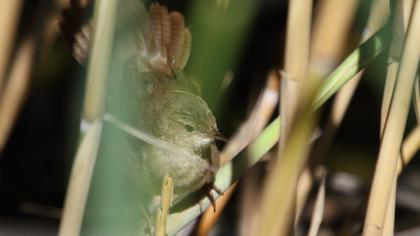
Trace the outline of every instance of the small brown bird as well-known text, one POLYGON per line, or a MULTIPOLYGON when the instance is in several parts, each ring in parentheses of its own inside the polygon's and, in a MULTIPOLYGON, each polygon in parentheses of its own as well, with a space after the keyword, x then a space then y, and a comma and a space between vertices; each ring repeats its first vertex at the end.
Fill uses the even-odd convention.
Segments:
POLYGON ((137 35, 137 41, 135 53, 126 59, 130 69, 125 74, 123 80, 129 91, 124 101, 128 101, 127 123, 153 137, 157 140, 159 144, 151 144, 137 139, 130 142, 133 153, 138 178, 144 185, 146 190, 159 194, 163 176, 169 174, 174 180, 174 190, 175 198, 196 191, 205 185, 212 184, 219 164, 219 153, 214 141, 219 137, 219 134, 214 116, 206 103, 199 95, 198 91, 191 81, 184 75, 183 70, 189 58, 191 47, 191 35, 189 30, 185 27, 184 18, 179 12, 169 12, 167 8, 156 3, 152 3, 144 20, 143 27, 137 35))

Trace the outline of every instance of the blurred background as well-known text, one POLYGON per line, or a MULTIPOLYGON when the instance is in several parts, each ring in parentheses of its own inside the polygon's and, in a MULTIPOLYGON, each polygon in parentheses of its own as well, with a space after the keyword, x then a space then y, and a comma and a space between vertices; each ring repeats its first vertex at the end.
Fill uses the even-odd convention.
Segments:
MULTIPOLYGON (((28 59, 29 66, 17 70, 28 76, 9 134, 0 152, 0 235, 53 235, 57 234, 68 181, 78 144, 86 71, 86 67, 77 62, 73 57, 71 36, 60 33, 59 23, 63 18, 63 9, 70 9, 70 2, 65 0, 20 1, 14 26, 16 30, 12 42, 8 48, 11 52, 0 51, 0 57, 6 57, 5 68, 0 75, 4 77, 0 91, 2 96, 14 72, 14 63, 18 61, 21 48, 28 36, 34 39, 34 46, 23 57, 28 59)), ((323 164, 328 168, 326 206, 321 235, 339 235, 339 229, 346 226, 360 228, 363 221, 363 207, 358 206, 367 196, 378 151, 380 110, 388 55, 386 51, 380 59, 368 67, 350 104, 348 111, 323 164)), ((231 65, 231 83, 227 86, 222 101, 213 101, 208 92, 203 94, 215 113, 219 128, 226 137, 230 137, 239 127, 249 114, 265 84, 269 72, 283 65, 284 46, 288 5, 286 0, 259 0, 252 4, 252 10, 246 12, 250 15, 231 65)), ((397 196, 396 231, 402 231, 419 225, 420 221, 420 162, 414 158, 399 180, 399 191, 397 196)), ((240 183, 213 231, 211 235, 240 235, 244 216, 243 197, 248 188, 244 182, 262 178, 267 169, 266 162, 262 162, 249 171, 240 183)), ((369 13, 370 1, 351 0, 356 5, 342 46, 337 56, 343 58, 356 47, 362 36, 369 13)), ((172 10, 184 13, 188 27, 192 30, 193 43, 191 61, 201 56, 194 53, 196 45, 194 33, 197 29, 188 14, 192 1, 186 0, 158 1, 172 10)), ((92 14, 92 8, 87 1, 80 1, 82 8, 72 16, 73 24, 87 21, 92 14)), ((314 22, 319 16, 321 5, 328 1, 319 0, 314 2, 314 22)), ((320 127, 325 124, 330 107, 329 102, 322 111, 320 127)), ((415 126, 415 115, 410 113, 408 130, 415 126)), ((302 228, 307 227, 309 216, 303 215, 302 228)), ((194 74, 194 69, 187 66, 186 73, 194 74)), ((0 38, 4 37, 3 29, 0 23, 0 38)), ((0 1, 0 8, 8 2, 0 1)), ((250 195, 259 195, 257 189, 250 195)), ((241 14, 240 8, 236 14, 241 14)))

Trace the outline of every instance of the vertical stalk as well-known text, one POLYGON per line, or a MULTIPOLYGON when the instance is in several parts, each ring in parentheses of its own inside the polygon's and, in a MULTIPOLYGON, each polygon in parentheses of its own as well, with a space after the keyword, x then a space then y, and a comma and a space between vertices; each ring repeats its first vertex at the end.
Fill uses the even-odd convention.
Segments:
POLYGON ((90 54, 91 56, 88 63, 87 80, 84 102, 83 115, 83 119, 88 122, 92 122, 102 116, 104 105, 104 95, 106 88, 106 79, 108 72, 108 67, 110 60, 112 42, 117 4, 117 0, 106 1, 100 0, 96 2, 95 13, 93 22, 94 28, 92 47, 90 54))
POLYGON ((117 0, 97 0, 95 4, 93 31, 93 43, 88 66, 87 81, 81 131, 82 135, 86 134, 82 139, 75 158, 70 178, 66 196, 62 219, 60 224, 59 235, 78 235, 80 231, 92 176, 96 160, 99 143, 101 138, 102 122, 97 120, 101 118, 104 107, 104 101, 105 83, 107 75, 107 69, 109 64, 117 4, 117 0), (86 123, 90 126, 83 127, 86 123))
POLYGON ((95 165, 97 152, 99 147, 100 139, 102 132, 102 122, 95 122, 87 132, 79 146, 75 159, 67 190, 66 198, 64 206, 58 235, 63 236, 71 236, 80 234, 85 208, 90 186, 90 181, 95 165))
POLYGON ((363 235, 382 235, 384 226, 388 203, 391 196, 395 177, 392 173, 396 173, 399 154, 409 108, 412 90, 418 67, 420 55, 420 44, 418 44, 420 37, 420 2, 416 1, 413 7, 413 11, 409 26, 401 59, 401 63, 398 70, 394 93, 391 100, 389 111, 382 139, 377 163, 369 200, 363 235))
MULTIPOLYGON (((347 37, 351 28, 351 24, 355 15, 359 0, 338 1, 332 0, 323 0, 319 2, 313 31, 313 38, 311 42, 311 50, 309 70, 308 74, 309 78, 322 78, 328 75, 338 63, 340 59, 343 55, 347 37)), ((295 222, 297 224, 308 198, 313 183, 313 179, 309 168, 306 168, 300 178, 298 183, 295 222)), ((332 140, 331 132, 325 131, 321 139, 323 143, 319 143, 316 147, 320 147, 314 156, 323 156, 332 140)), ((320 161, 312 159, 317 165, 320 161)))
POLYGON ((316 79, 301 87, 302 88, 296 109, 296 117, 292 125, 288 136, 286 140, 284 150, 281 154, 282 158, 275 161, 271 170, 264 184, 262 195, 261 210, 257 232, 251 235, 289 235, 293 231, 294 213, 296 197, 296 188, 298 180, 307 159, 309 142, 316 120, 316 116, 311 109, 312 104, 318 86, 314 83, 316 79))
MULTIPOLYGON (((399 61, 404 40, 408 25, 409 20, 411 13, 413 2, 412 0, 401 0, 396 2, 396 9, 394 19, 393 28, 392 41, 388 63, 387 75, 383 97, 383 101, 381 109, 381 115, 380 134, 382 138, 384 130, 394 89, 399 65, 399 61)), ((391 196, 388 204, 386 213, 387 215, 384 225, 384 231, 383 235, 390 236, 394 235, 395 206, 395 200, 396 196, 398 171, 396 171, 391 196)))
POLYGON ((297 92, 300 85, 306 79, 309 60, 309 56, 310 34, 312 14, 312 0, 294 0, 289 2, 288 16, 287 23, 285 58, 284 71, 282 74, 280 96, 280 113, 282 117, 282 130, 279 142, 280 146, 280 151, 282 150, 288 131, 293 119, 293 115, 297 98, 297 92))

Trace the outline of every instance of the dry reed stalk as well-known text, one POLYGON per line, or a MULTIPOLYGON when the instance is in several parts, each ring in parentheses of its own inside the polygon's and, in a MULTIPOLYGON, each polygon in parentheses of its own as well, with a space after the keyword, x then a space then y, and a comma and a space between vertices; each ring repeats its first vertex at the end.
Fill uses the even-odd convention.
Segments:
POLYGON ((12 66, 9 79, 6 85, 3 96, 1 96, 0 105, 0 153, 3 151, 21 106, 25 99, 30 80, 33 63, 34 59, 35 47, 34 37, 28 37, 22 41, 18 48, 17 54, 12 66))
MULTIPOLYGON (((401 52, 411 13, 413 2, 412 0, 405 1, 396 1, 396 12, 394 17, 393 36, 388 63, 387 74, 381 110, 380 136, 382 137, 389 110, 390 105, 395 86, 401 52)), ((394 184, 386 212, 387 216, 385 220, 383 235, 388 235, 390 236, 394 234, 395 203, 397 187, 397 178, 399 173, 398 169, 395 175, 394 184)), ((401 160, 398 163, 400 168, 401 160)))
POLYGON ((3 81, 6 75, 7 68, 10 55, 12 51, 14 38, 15 38, 15 33, 18 23, 18 18, 20 10, 22 4, 22 0, 16 0, 12 1, 2 1, 0 4, 0 31, 1 29, 0 38, 0 53, 1 51, 0 60, 0 100, 3 94, 3 81))
POLYGON ((398 0, 396 4, 395 14, 393 26, 392 40, 389 58, 388 61, 387 75, 385 85, 383 98, 383 102, 381 108, 381 137, 385 126, 385 122, 387 117, 390 104, 396 80, 400 59, 402 49, 408 25, 412 10, 413 0, 398 0))
POLYGON ((394 235, 395 217, 395 206, 396 202, 397 182, 397 175, 394 176, 394 181, 391 192, 387 207, 385 221, 382 236, 392 236, 394 235))
MULTIPOLYGON (((400 175, 404 167, 409 163, 416 153, 420 148, 420 127, 418 124, 409 134, 405 139, 402 145, 401 153, 398 159, 397 175, 400 175)), ((394 179, 394 185, 392 189, 392 193, 387 207, 387 216, 385 220, 384 227, 384 231, 383 235, 390 235, 388 236, 394 235, 394 228, 395 206, 396 189, 397 185, 396 180, 398 176, 394 179)))
POLYGON ((294 112, 298 96, 297 93, 299 86, 306 81, 309 59, 310 36, 312 13, 312 0, 295 0, 293 1, 289 1, 286 38, 285 53, 284 57, 285 59, 284 70, 281 74, 280 97, 280 112, 282 119, 282 129, 279 142, 279 151, 281 152, 285 143, 289 128, 293 120, 294 112))
MULTIPOLYGON (((309 62, 310 44, 310 39, 312 12, 312 0, 301 0, 299 1, 289 1, 285 51, 285 57, 284 72, 280 73, 282 74, 280 89, 280 114, 282 118, 282 123, 279 141, 279 154, 283 152, 288 134, 290 128, 294 119, 295 108, 298 97, 298 89, 305 83, 307 76, 309 62)), ((295 215, 295 219, 298 219, 299 215, 295 215)), ((302 198, 302 196, 297 195, 298 198, 302 198)), ((300 204, 301 201, 296 200, 300 204)), ((296 180, 296 185, 299 183, 296 180)), ((298 191, 300 194, 302 191, 298 191)))
MULTIPOLYGON (((405 139, 402 145, 401 152, 401 156, 397 159, 399 159, 397 169, 397 175, 400 175, 405 165, 409 163, 416 153, 420 148, 420 126, 418 125, 413 129, 405 139)), ((384 229, 383 235, 389 236, 394 235, 394 226, 395 208, 396 186, 397 188, 396 182, 396 178, 395 178, 391 196, 387 208, 387 216, 385 220, 384 229)))
POLYGON ((382 235, 389 202, 392 195, 392 189, 394 188, 395 176, 389 173, 396 173, 399 154, 409 107, 410 98, 417 71, 420 54, 420 44, 418 44, 420 37, 420 4, 418 0, 413 5, 413 10, 401 58, 401 62, 398 70, 394 93, 392 97, 385 127, 383 135, 374 177, 365 221, 365 225, 363 235, 382 235))
MULTIPOLYGON (((300 106, 305 103, 304 97, 301 100, 298 96, 298 92, 309 92, 305 89, 311 87, 305 84, 306 80, 309 60, 309 55, 310 35, 312 12, 312 0, 296 0, 294 1, 289 1, 288 18, 286 37, 285 62, 280 88, 280 113, 282 117, 282 129, 280 134, 279 143, 278 160, 273 170, 267 178, 264 186, 261 207, 261 217, 257 224, 256 231, 257 235, 286 235, 292 230, 292 226, 294 211, 295 193, 298 179, 303 167, 303 160, 305 160, 307 142, 306 138, 307 132, 312 132, 311 120, 301 120, 300 118, 294 121, 294 115, 297 105, 297 101, 300 100, 300 106), (282 189, 275 187, 277 181, 283 182, 282 189), (291 125, 302 122, 301 127, 298 128, 291 125), (297 151, 296 148, 300 141, 302 146, 297 151), (291 133, 292 129, 296 129, 294 134, 291 133), (289 144, 289 130, 291 134, 289 144), (286 169, 285 166, 291 167, 286 169), (298 88, 302 86, 302 90, 298 88)), ((300 94, 300 96, 307 96, 309 94, 300 94)))

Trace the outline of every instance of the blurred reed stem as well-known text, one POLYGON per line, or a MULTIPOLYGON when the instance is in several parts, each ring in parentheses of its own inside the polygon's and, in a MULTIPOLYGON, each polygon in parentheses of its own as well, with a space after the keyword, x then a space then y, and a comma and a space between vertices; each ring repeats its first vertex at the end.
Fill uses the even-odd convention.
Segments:
POLYGON ((1 29, 0 38, 0 53, 1 51, 0 60, 0 99, 2 99, 3 91, 3 87, 4 79, 6 75, 9 62, 10 55, 14 46, 15 33, 17 29, 18 23, 18 19, 22 3, 22 0, 16 0, 12 1, 2 1, 0 4, 0 31, 1 29))
POLYGON ((60 224, 59 235, 79 235, 80 231, 92 176, 94 165, 96 161, 98 148, 101 137, 102 122, 98 120, 102 118, 102 114, 104 107, 104 95, 112 42, 117 2, 116 0, 100 0, 95 2, 93 21, 93 37, 92 50, 89 59, 82 124, 82 140, 79 146, 77 154, 75 158, 68 186, 64 208, 62 220, 60 224), (85 133, 91 136, 83 137, 85 133))
POLYGON ((86 87, 83 111, 83 119, 88 122, 92 122, 102 117, 105 103, 106 80, 111 57, 111 50, 113 39, 114 26, 116 15, 117 1, 113 0, 109 1, 100 0, 95 2, 95 10, 93 20, 93 28, 94 30, 92 44, 88 66, 86 87))
POLYGON ((348 37, 358 4, 359 4, 359 0, 336 1, 337 0, 320 0, 316 10, 313 34, 313 38, 311 42, 310 68, 309 75, 311 77, 324 77, 336 67, 339 61, 343 56, 348 45, 348 37))
POLYGON ((67 188, 67 192, 62 215, 58 235, 63 236, 67 236, 80 235, 81 228, 86 204, 86 200, 88 196, 91 181, 90 181, 96 161, 96 157, 98 150, 102 132, 102 121, 96 121, 91 126, 81 140, 75 159, 67 188))
POLYGON ((303 84, 307 77, 307 73, 309 60, 309 54, 310 36, 312 13, 312 0, 295 0, 289 2, 286 36, 284 62, 284 70, 281 74, 280 95, 279 110, 283 120, 283 126, 279 142, 279 151, 281 152, 285 143, 289 127, 293 121, 293 117, 294 109, 298 96, 297 92, 299 87, 303 84))
POLYGON ((29 86, 34 59, 36 43, 34 34, 30 34, 19 44, 16 56, 12 64, 9 78, 0 99, 0 153, 2 153, 21 107, 26 97, 27 91, 29 86))
MULTIPOLYGON (((280 155, 285 147, 286 140, 290 128, 294 119, 295 106, 299 95, 298 93, 299 87, 303 86, 307 78, 309 60, 312 11, 313 0, 300 0, 298 1, 289 1, 285 49, 284 62, 284 70, 281 74, 280 96, 279 109, 282 120, 282 128, 279 140, 278 159, 282 158, 280 155)), ((297 210, 301 207, 302 201, 305 197, 300 195, 301 194, 306 195, 304 191, 297 191, 295 202, 297 210)), ((288 213, 295 215, 298 220, 298 214, 295 209, 288 213)), ((262 201, 262 206, 264 206, 264 201, 269 201, 266 199, 262 201)), ((287 227, 287 223, 286 223, 281 227, 287 227)))
MULTIPOLYGON (((350 30, 351 24, 355 15, 359 0, 338 1, 332 0, 321 0, 316 11, 316 15, 313 32, 313 38, 311 42, 311 50, 309 70, 308 74, 309 78, 324 78, 331 72, 338 63, 345 51, 347 44, 346 40, 350 30)), ((297 188, 297 197, 295 221, 297 223, 306 204, 314 180, 310 169, 306 168, 300 177, 297 188)), ((324 152, 329 148, 327 147, 332 141, 333 135, 329 135, 331 132, 326 131, 332 122, 328 122, 326 128, 324 128, 323 133, 315 148, 316 152, 309 162, 314 162, 314 169, 320 162, 321 156, 325 156, 325 153, 320 154, 320 150, 324 152)))
MULTIPOLYGON (((289 131, 294 121, 296 103, 299 99, 299 90, 305 84, 307 77, 309 58, 310 39, 312 12, 312 0, 289 1, 286 37, 284 71, 282 75, 280 90, 280 114, 282 117, 282 129, 280 133, 278 155, 278 161, 282 160, 282 155, 287 152, 285 150, 289 131)), ((276 202, 272 200, 283 190, 278 188, 267 189, 273 187, 270 183, 277 177, 279 173, 273 173, 268 176, 266 184, 263 190, 266 194, 262 196, 261 205, 261 213, 262 219, 257 222, 256 232, 269 235, 286 234, 292 231, 291 222, 295 222, 284 216, 297 214, 292 206, 297 206, 298 201, 301 197, 297 195, 295 187, 298 183, 298 178, 297 176, 295 182, 291 181, 290 184, 294 186, 288 197, 290 201, 281 202, 274 208, 279 212, 271 212, 281 218, 277 225, 271 217, 270 209, 269 205, 276 202), (271 195, 265 195, 271 192, 271 195)), ((290 173, 292 178, 294 174, 300 175, 302 170, 298 168, 295 169, 296 173, 290 173)), ((277 171, 283 171, 278 168, 277 171)), ((302 156, 298 158, 306 158, 302 156)))
POLYGON ((288 235, 293 232, 294 212, 296 197, 296 189, 297 183, 305 164, 309 150, 310 139, 317 120, 316 115, 311 108, 318 89, 317 81, 313 80, 302 86, 299 92, 299 97, 296 109, 296 115, 285 143, 285 148, 281 154, 281 158, 274 161, 273 166, 266 179, 262 194, 261 211, 261 215, 257 229, 257 232, 253 235, 288 235))
POLYGON ((420 37, 420 5, 419 1, 415 1, 401 58, 401 62, 398 71, 394 92, 392 97, 380 147, 375 173, 371 190, 364 228, 363 235, 382 235, 389 201, 392 195, 392 190, 394 187, 395 175, 390 173, 396 173, 399 154, 409 108, 410 100, 419 62, 420 52, 420 44, 418 44, 420 37))

